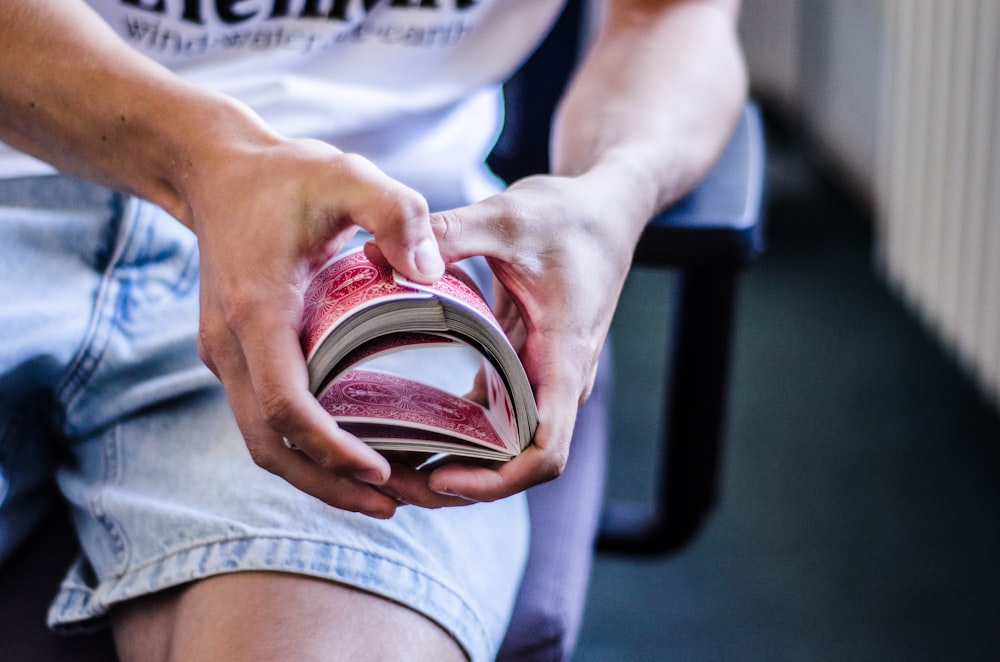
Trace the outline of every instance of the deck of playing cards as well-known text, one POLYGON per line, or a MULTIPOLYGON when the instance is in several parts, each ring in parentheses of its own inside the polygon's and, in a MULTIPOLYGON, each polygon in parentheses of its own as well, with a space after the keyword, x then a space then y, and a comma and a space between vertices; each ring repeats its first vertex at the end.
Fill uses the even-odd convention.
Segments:
POLYGON ((431 286, 405 280, 391 269, 375 265, 358 249, 332 259, 310 284, 305 294, 302 341, 309 368, 310 388, 338 424, 378 450, 441 454, 485 460, 508 460, 520 453, 531 441, 537 422, 537 411, 529 381, 515 351, 476 285, 457 265, 450 265, 441 279, 431 286), (478 358, 476 400, 468 398, 472 391, 452 392, 422 377, 434 371, 447 373, 451 366, 438 360, 431 371, 421 369, 400 375, 383 369, 385 356, 417 349, 450 347, 474 351, 478 358))

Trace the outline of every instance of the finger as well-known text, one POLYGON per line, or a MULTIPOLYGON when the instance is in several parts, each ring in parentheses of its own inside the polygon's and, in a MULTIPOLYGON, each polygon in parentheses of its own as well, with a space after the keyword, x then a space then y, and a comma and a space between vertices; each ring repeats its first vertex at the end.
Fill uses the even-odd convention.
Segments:
MULTIPOLYGON (((497 224, 490 221, 495 218, 495 213, 482 208, 480 204, 430 214, 429 221, 438 254, 444 261, 450 263, 474 256, 493 256, 503 247, 492 230, 497 224)), ((384 244, 371 240, 363 247, 369 260, 381 266, 393 267, 394 265, 382 250, 384 244)))
MULTIPOLYGON (((443 275, 444 267, 430 223, 427 202, 423 196, 384 173, 372 162, 358 154, 340 153, 330 164, 329 173, 337 192, 335 205, 322 214, 323 218, 339 227, 345 219, 372 234, 389 264, 407 278, 420 282, 433 283, 443 275)), ((331 229, 320 224, 321 240, 326 241, 331 229)))
POLYGON ((361 513, 377 519, 390 519, 394 514, 399 503, 376 487, 346 476, 340 476, 325 470, 314 462, 307 456, 295 450, 286 448, 282 442, 275 446, 275 452, 283 454, 281 462, 274 464, 281 469, 275 473, 297 488, 339 509, 361 513))
POLYGON ((379 484, 389 477, 388 464, 383 457, 355 437, 340 428, 307 388, 308 376, 296 335, 287 333, 284 338, 276 333, 269 333, 264 336, 273 340, 267 346, 269 351, 261 353, 256 360, 248 363, 251 381, 264 423, 277 434, 290 440, 317 464, 326 469, 345 475, 352 475, 365 482, 379 484))
POLYGON ((565 467, 576 416, 576 398, 566 388, 550 389, 542 387, 537 390, 540 421, 533 442, 517 457, 496 467, 477 467, 458 465, 448 465, 435 470, 428 479, 428 487, 433 491, 449 496, 478 501, 491 501, 509 496, 558 477, 565 467))
POLYGON ((489 390, 485 365, 484 363, 477 370, 473 380, 473 383, 470 389, 463 397, 466 399, 484 406, 488 406, 489 395, 489 390))
POLYGON ((556 478, 562 473, 568 457, 570 436, 573 426, 563 427, 545 423, 540 423, 536 432, 535 441, 516 457, 496 467, 461 467, 457 465, 445 466, 433 472, 428 481, 429 489, 445 495, 476 501, 488 502, 507 497, 556 478))
MULTIPOLYGON (((372 251, 369 257, 375 256, 377 261, 382 259, 407 278, 424 283, 433 283, 444 274, 445 264, 439 250, 437 241, 431 227, 426 201, 416 193, 394 183, 391 194, 383 195, 381 204, 377 206, 377 215, 366 223, 364 218, 359 223, 373 235, 373 241, 378 250, 372 251)), ((366 247, 366 253, 371 252, 371 247, 366 247)))
POLYGON ((372 263, 381 267, 392 268, 392 266, 382 252, 374 240, 370 240, 365 243, 363 247, 366 256, 372 263))
POLYGON ((283 316, 255 315, 248 319, 234 313, 231 318, 232 331, 202 332, 203 352, 211 356, 222 380, 248 443, 266 449, 285 438, 289 439, 316 463, 325 469, 372 483, 384 482, 389 473, 388 463, 377 453, 348 433, 340 429, 309 391, 306 365, 292 318, 296 315, 290 312, 283 316))
MULTIPOLYGON (((227 391, 234 412, 252 458, 256 464, 282 478, 297 488, 333 506, 383 519, 392 516, 395 510, 395 502, 369 485, 349 476, 342 476, 317 463, 305 453, 287 448, 280 435, 270 430, 260 417, 251 383, 248 379, 230 379, 227 391)), ((246 370, 236 366, 230 358, 222 362, 226 365, 225 373, 232 374, 246 370)))
POLYGON ((507 497, 558 477, 565 465, 564 461, 548 457, 539 446, 530 446, 517 457, 503 464, 498 468, 482 467, 453 464, 435 470, 428 479, 428 488, 432 491, 447 497, 475 502, 490 502, 507 497))
POLYGON ((428 483, 429 473, 406 465, 393 463, 392 468, 392 475, 388 481, 378 489, 398 500, 399 502, 426 508, 436 508, 462 506, 469 505, 476 502, 469 499, 442 494, 431 489, 428 483))

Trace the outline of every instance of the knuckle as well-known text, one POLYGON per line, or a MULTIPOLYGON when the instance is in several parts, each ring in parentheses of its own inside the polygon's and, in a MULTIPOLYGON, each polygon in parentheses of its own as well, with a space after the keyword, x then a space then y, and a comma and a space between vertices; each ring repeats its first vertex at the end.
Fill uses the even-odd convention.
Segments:
POLYGON ((460 216, 449 210, 445 211, 436 212, 431 219, 431 228, 435 236, 441 241, 449 241, 461 235, 461 221, 460 216))
POLYGON ((597 356, 591 363, 591 367, 588 373, 583 376, 583 383, 578 401, 578 407, 586 403, 593 393, 597 377, 597 373, 599 365, 597 356))
POLYGON ((253 321, 259 308, 255 304, 255 296, 251 293, 237 289, 230 292, 226 298, 223 311, 226 326, 237 336, 253 321))
POLYGON ((203 319, 198 329, 196 340, 196 349, 201 360, 212 373, 221 379, 222 373, 230 362, 232 351, 230 344, 231 337, 224 325, 209 323, 203 319))
POLYGON ((258 390, 257 398, 261 416, 266 424, 273 430, 282 430, 287 428, 294 418, 294 407, 285 393, 274 387, 265 387, 258 390))
POLYGON ((565 469, 568 459, 568 451, 560 449, 549 453, 539 467, 539 475, 545 482, 553 480, 561 476, 565 469))
POLYGON ((310 451, 310 459, 323 470, 338 474, 344 471, 340 457, 333 449, 324 446, 310 451))
POLYGON ((277 458, 274 452, 265 444, 252 441, 248 438, 246 442, 248 451, 253 462, 258 466, 274 474, 277 465, 277 458))
POLYGON ((425 199, 415 192, 403 186, 399 185, 387 190, 380 200, 382 218, 393 219, 394 224, 405 237, 415 242, 422 237, 429 225, 429 208, 425 199))
POLYGON ((370 176, 375 170, 374 165, 366 158, 357 153, 351 152, 344 152, 336 156, 335 164, 342 174, 353 176, 370 176))
POLYGON ((199 330, 197 342, 197 348, 198 354, 203 363, 214 373, 218 376, 218 371, 215 359, 216 351, 216 338, 203 328, 199 330))
POLYGON ((214 283, 212 296, 209 303, 203 306, 202 321, 198 340, 210 351, 225 346, 230 334, 236 334, 253 321, 267 295, 257 284, 245 279, 226 278, 220 279, 214 283))
POLYGON ((378 214, 404 218, 425 217, 428 213, 429 208, 425 198, 415 190, 399 182, 383 172, 370 160, 358 153, 344 153, 337 156, 336 165, 339 176, 356 180, 370 190, 381 190, 382 194, 376 206, 378 214))
POLYGON ((219 346, 220 331, 217 325, 211 322, 207 314, 202 314, 201 322, 198 329, 198 346, 201 351, 212 352, 219 346))

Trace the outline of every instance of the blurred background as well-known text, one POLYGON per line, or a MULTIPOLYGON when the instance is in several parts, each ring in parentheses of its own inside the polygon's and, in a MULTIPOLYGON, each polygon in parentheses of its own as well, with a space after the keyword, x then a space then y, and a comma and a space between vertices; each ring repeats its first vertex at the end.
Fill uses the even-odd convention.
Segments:
MULTIPOLYGON (((765 112, 768 145, 767 252, 742 278, 723 474, 718 507, 693 543, 664 558, 636 560, 602 553, 596 564, 577 660, 1000 660, 1000 286, 1000 0, 744 0, 742 30, 755 95, 765 112)), ((615 497, 650 499, 660 397, 671 279, 658 272, 636 271, 628 283, 613 331, 619 380, 615 397, 613 462, 608 490, 615 497)))

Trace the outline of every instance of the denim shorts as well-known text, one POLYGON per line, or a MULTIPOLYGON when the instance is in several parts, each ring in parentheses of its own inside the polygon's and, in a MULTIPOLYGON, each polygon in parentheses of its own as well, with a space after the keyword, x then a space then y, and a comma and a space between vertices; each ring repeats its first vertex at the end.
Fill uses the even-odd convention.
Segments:
POLYGON ((437 510, 403 507, 387 522, 329 507, 253 464, 216 378, 202 365, 196 350, 199 269, 196 238, 154 205, 60 175, 0 181, 0 449, 0 562, 11 553, 56 498, 69 506, 84 552, 68 574, 49 612, 50 625, 59 630, 96 627, 115 603, 216 574, 251 570, 288 572, 328 579, 378 594, 419 611, 448 630, 474 659, 492 659, 503 638, 527 555, 528 517, 523 496, 488 504, 437 510))

